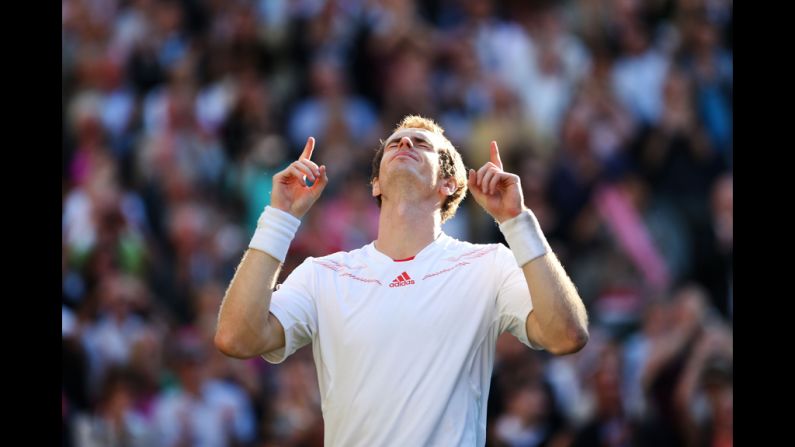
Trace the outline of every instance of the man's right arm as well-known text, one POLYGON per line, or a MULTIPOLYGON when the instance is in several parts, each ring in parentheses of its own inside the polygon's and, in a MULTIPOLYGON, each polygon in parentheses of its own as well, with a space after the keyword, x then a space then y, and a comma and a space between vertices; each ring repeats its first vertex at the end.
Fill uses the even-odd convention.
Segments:
POLYGON ((250 358, 276 350, 285 346, 285 332, 281 323, 270 311, 271 298, 277 277, 291 241, 303 216, 319 197, 328 182, 325 166, 318 166, 310 160, 314 147, 315 139, 310 137, 299 159, 274 176, 271 197, 271 207, 267 207, 258 223, 258 228, 232 280, 221 305, 215 337, 215 345, 223 354, 238 358, 250 358), (306 179, 313 182, 313 186, 307 186, 306 179))
POLYGON ((245 254, 232 280, 221 305, 215 339, 215 346, 226 355, 237 358, 251 358, 280 348, 285 345, 285 336, 283 327, 277 318, 269 312, 272 293, 281 267, 279 260, 264 252, 254 249, 248 249, 245 254))

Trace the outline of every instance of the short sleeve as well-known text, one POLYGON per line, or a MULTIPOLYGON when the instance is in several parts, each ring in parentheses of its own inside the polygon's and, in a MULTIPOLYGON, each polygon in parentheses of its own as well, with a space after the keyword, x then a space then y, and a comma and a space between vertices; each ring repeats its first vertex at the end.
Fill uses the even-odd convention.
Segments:
POLYGON ((540 350, 544 348, 535 344, 528 339, 526 329, 526 320, 533 308, 532 300, 523 271, 518 266, 512 252, 504 244, 500 244, 496 254, 495 265, 499 283, 496 303, 499 322, 499 334, 508 331, 524 344, 533 349, 540 350))
POLYGON ((313 271, 313 263, 309 257, 293 271, 284 282, 272 295, 270 311, 279 321, 284 328, 285 338, 285 347, 263 354, 263 358, 270 363, 277 364, 282 362, 300 348, 310 343, 317 332, 317 309, 315 301, 315 281, 313 271))

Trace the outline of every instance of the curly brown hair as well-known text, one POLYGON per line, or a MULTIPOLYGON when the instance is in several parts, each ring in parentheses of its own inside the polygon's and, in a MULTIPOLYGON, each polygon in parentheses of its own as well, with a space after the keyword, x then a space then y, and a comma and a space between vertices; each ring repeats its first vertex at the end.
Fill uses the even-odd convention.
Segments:
MULTIPOLYGON (((455 179, 457 190, 445 200, 441 207, 441 219, 443 223, 454 216, 460 203, 465 197, 467 190, 467 174, 461 156, 449 140, 443 135, 444 129, 431 119, 416 115, 408 115, 397 125, 393 132, 407 128, 424 129, 439 135, 443 141, 443 146, 439 148, 440 177, 445 179, 451 177, 455 179)), ((370 184, 378 177, 385 147, 385 141, 381 140, 372 162, 370 184)), ((376 197, 379 207, 381 206, 381 199, 380 195, 376 197)))

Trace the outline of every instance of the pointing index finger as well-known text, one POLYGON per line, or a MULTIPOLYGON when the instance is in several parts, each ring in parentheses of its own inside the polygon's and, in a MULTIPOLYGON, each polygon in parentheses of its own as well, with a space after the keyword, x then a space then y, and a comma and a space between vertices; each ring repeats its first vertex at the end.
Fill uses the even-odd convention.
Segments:
POLYGON ((314 148, 315 144, 315 140, 311 135, 308 139, 304 149, 300 157, 299 158, 308 160, 311 158, 314 148))
POLYGON ((495 164, 498 168, 502 169, 503 165, 500 158, 498 147, 496 141, 491 141, 490 148, 490 161, 495 164))

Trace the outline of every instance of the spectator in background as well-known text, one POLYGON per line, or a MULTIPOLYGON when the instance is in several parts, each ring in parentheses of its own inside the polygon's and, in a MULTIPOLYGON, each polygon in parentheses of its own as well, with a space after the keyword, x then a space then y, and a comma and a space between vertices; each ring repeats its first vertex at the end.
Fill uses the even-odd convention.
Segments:
POLYGON ((690 284, 677 289, 672 299, 671 308, 671 318, 666 332, 652 339, 648 356, 641 373, 642 388, 646 394, 649 403, 648 410, 642 419, 638 442, 651 446, 681 445, 685 441, 680 418, 680 408, 677 408, 676 391, 678 384, 682 379, 685 366, 703 332, 709 314, 708 299, 703 288, 690 284))
POLYGON ((135 392, 133 380, 128 372, 122 368, 111 368, 104 376, 98 398, 96 411, 90 414, 79 414, 74 423, 74 437, 73 441, 75 446, 96 447, 115 445, 123 445, 133 447, 142 447, 154 445, 156 440, 149 421, 134 408, 134 398, 135 392))
MULTIPOLYGON (((664 91, 664 107, 659 127, 653 128, 642 138, 634 157, 641 174, 648 180, 656 195, 672 205, 677 218, 681 218, 688 228, 687 235, 691 241, 688 256, 692 264, 689 279, 694 279, 705 285, 710 281, 709 276, 715 262, 714 253, 714 237, 711 229, 709 201, 710 187, 726 167, 711 146, 709 140, 698 119, 694 105, 691 82, 684 72, 675 68, 667 75, 664 91)), ((719 306, 725 310, 725 303, 719 306)))
POLYGON ((683 47, 679 57, 681 66, 695 82, 694 97, 697 107, 698 114, 710 139, 711 145, 720 155, 726 163, 731 164, 732 134, 733 65, 732 56, 720 43, 720 31, 714 20, 710 19, 707 11, 684 14, 682 27, 683 47))
MULTIPOLYGON (((230 166, 229 169, 239 169, 239 164, 244 164, 246 160, 260 143, 262 139, 272 135, 276 132, 279 116, 274 110, 273 95, 264 79, 254 70, 247 70, 236 76, 229 76, 228 80, 206 93, 209 97, 207 102, 214 100, 221 103, 214 107, 220 108, 227 106, 229 109, 222 121, 212 127, 216 127, 228 159, 232 160, 238 166, 230 166)), ((201 96, 197 100, 201 100, 205 97, 201 96)))
POLYGON ((138 160, 138 172, 143 175, 146 181, 158 183, 160 179, 177 176, 183 181, 193 184, 203 192, 218 191, 225 164, 227 160, 217 138, 213 135, 203 132, 196 119, 195 112, 196 84, 189 72, 195 69, 195 55, 187 55, 176 63, 171 71, 171 82, 167 87, 153 91, 147 96, 144 106, 144 121, 149 137, 142 147, 138 160))
POLYGON ((430 89, 432 85, 430 77, 431 75, 432 53, 426 41, 420 40, 421 35, 413 35, 398 42, 385 54, 383 96, 383 112, 382 117, 384 123, 398 122, 405 116, 412 113, 425 113, 425 116, 434 114, 436 110, 433 93, 430 89))
POLYGON ((323 445, 323 434, 320 429, 323 425, 319 396, 310 390, 317 388, 317 377, 314 370, 311 356, 303 355, 278 372, 280 385, 277 391, 273 405, 274 419, 271 424, 273 437, 287 445, 323 445))
POLYGON ((493 112, 496 105, 493 97, 495 85, 486 77, 481 69, 474 46, 470 39, 457 39, 451 38, 439 43, 438 68, 432 78, 433 88, 440 113, 440 122, 448 131, 452 141, 464 140, 472 131, 473 122, 477 117, 489 112, 493 112))
MULTIPOLYGON (((318 57, 311 62, 309 83, 312 95, 298 103, 292 111, 288 120, 288 134, 292 150, 289 155, 295 156, 305 141, 306 135, 317 135, 318 140, 325 142, 327 136, 339 126, 345 135, 355 135, 358 140, 367 140, 378 131, 376 116, 371 106, 365 99, 350 94, 345 73, 339 61, 326 57, 318 57)), ((329 160, 347 158, 348 153, 329 153, 329 160)))
POLYGON ((592 150, 589 123, 590 109, 587 103, 576 101, 568 111, 563 123, 560 147, 550 174, 549 183, 550 198, 558 213, 557 227, 553 231, 553 237, 560 237, 573 242, 568 245, 577 245, 582 239, 575 234, 577 221, 597 222, 594 215, 583 217, 584 213, 594 213, 589 205, 592 193, 602 173, 603 167, 596 153, 592 150))
POLYGON ((610 342, 603 346, 593 372, 589 374, 589 380, 595 400, 595 408, 592 416, 576 434, 572 443, 571 447, 626 447, 637 445, 634 435, 634 428, 624 408, 621 389, 621 357, 619 347, 616 343, 610 342))
POLYGON ((650 180, 652 186, 657 192, 678 198, 678 203, 684 212, 704 214, 708 208, 703 205, 706 195, 705 185, 713 181, 721 166, 697 118, 692 95, 692 84, 686 74, 675 68, 666 75, 663 92, 664 100, 659 127, 653 128, 646 138, 636 160, 643 175, 650 180))
POLYGON ((508 399, 506 406, 506 411, 497 419, 495 429, 496 444, 514 447, 536 447, 560 445, 568 440, 568 435, 562 426, 563 420, 554 401, 554 396, 548 384, 541 382, 528 380, 524 383, 507 391, 508 399))
POLYGON ((619 24, 618 33, 621 52, 613 67, 612 74, 613 87, 618 97, 638 121, 650 124, 655 124, 660 120, 662 109, 662 91, 664 79, 671 63, 665 55, 655 47, 650 29, 638 18, 619 24))
POLYGON ((163 390, 155 403, 153 414, 153 421, 160 445, 172 447, 181 446, 228 446, 250 442, 255 436, 255 422, 249 400, 241 389, 236 385, 220 381, 209 376, 206 351, 200 338, 186 332, 177 340, 173 357, 173 364, 178 382, 174 388, 163 390))
POLYGON ((649 401, 642 382, 642 375, 654 346, 667 336, 666 332, 671 325, 670 304, 663 296, 652 296, 646 300, 641 318, 640 330, 627 338, 623 345, 622 362, 622 394, 624 398, 624 406, 629 417, 637 422, 647 416, 649 401))
POLYGON ((675 391, 675 401, 679 417, 680 429, 688 446, 708 445, 712 446, 729 447, 733 445, 733 353, 731 333, 726 327, 719 323, 712 323, 705 328, 686 364, 675 391))
POLYGON ((132 380, 135 392, 135 398, 133 403, 135 410, 151 423, 153 419, 153 414, 157 397, 160 391, 161 384, 168 375, 165 362, 164 338, 168 332, 163 321, 153 319, 148 321, 148 325, 144 328, 130 347, 129 361, 126 366, 132 380))
POLYGON ((554 146, 557 142, 562 120, 575 91, 590 70, 590 56, 578 38, 564 27, 562 12, 558 5, 525 10, 520 19, 527 33, 528 45, 525 66, 520 65, 516 66, 519 61, 513 61, 511 85, 523 104, 524 115, 540 133, 536 141, 539 146, 554 146))
POLYGON ((145 329, 145 322, 135 311, 146 306, 148 298, 143 285, 134 278, 117 274, 103 276, 97 290, 98 310, 95 320, 86 322, 81 334, 83 346, 88 356, 90 369, 89 380, 92 385, 100 384, 99 378, 104 377, 108 369, 115 366, 119 368, 128 364, 132 347, 145 329))

